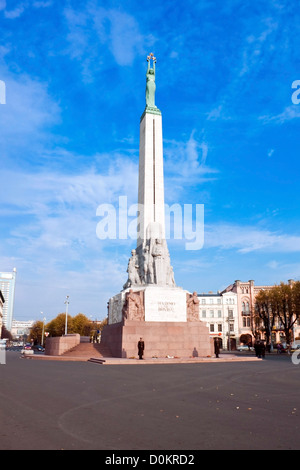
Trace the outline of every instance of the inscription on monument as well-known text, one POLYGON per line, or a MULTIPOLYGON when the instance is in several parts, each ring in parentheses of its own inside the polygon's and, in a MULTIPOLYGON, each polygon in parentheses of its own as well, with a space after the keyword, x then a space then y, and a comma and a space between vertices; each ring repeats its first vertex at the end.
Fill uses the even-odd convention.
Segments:
POLYGON ((174 312, 175 310, 175 302, 165 301, 159 301, 158 304, 158 311, 169 311, 174 312))
POLYGON ((145 321, 157 321, 164 322, 168 321, 172 322, 176 321, 185 322, 187 321, 186 296, 186 292, 178 288, 173 288, 154 286, 148 286, 145 290, 145 321))

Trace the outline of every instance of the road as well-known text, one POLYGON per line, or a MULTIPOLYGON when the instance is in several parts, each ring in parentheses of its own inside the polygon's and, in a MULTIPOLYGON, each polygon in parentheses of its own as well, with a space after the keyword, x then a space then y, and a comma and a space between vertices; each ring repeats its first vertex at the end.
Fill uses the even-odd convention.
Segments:
POLYGON ((265 360, 254 362, 180 364, 102 365, 86 362, 68 362, 33 360, 21 358, 18 352, 7 351, 7 365, 0 365, 0 412, 1 416, 0 450, 104 450, 109 452, 149 450, 153 451, 230 450, 284 450, 300 448, 299 431, 300 419, 300 365, 294 365, 288 356, 266 356, 265 360))

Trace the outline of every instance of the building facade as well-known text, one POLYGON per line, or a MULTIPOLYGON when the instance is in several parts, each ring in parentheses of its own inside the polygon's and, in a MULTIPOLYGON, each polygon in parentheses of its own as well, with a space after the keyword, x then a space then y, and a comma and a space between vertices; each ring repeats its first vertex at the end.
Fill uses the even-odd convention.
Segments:
MULTIPOLYGON (((255 285, 254 280, 251 280, 244 282, 237 279, 233 284, 227 287, 221 294, 232 294, 236 295, 238 316, 239 334, 239 338, 243 335, 248 336, 250 342, 252 345, 255 341, 253 327, 253 321, 252 321, 255 309, 255 299, 258 293, 262 290, 268 290, 273 288, 273 285, 255 285)), ((278 320, 272 331, 272 344, 281 343, 285 341, 284 329, 278 320)), ((300 326, 298 321, 294 327, 293 335, 294 337, 294 342, 300 335, 300 326)), ((288 280, 290 286, 294 281, 292 280, 288 280)), ((261 339, 264 339, 264 334, 261 332, 261 339)))
POLYGON ((3 306, 3 324, 8 331, 11 331, 13 317, 14 307, 15 290, 16 276, 16 268, 14 268, 12 272, 0 272, 0 289, 2 292, 5 302, 3 306))
POLYGON ((199 304, 199 312, 200 320, 204 322, 208 326, 211 338, 218 341, 221 348, 227 350, 235 350, 239 343, 239 332, 238 311, 237 294, 229 291, 229 292, 206 293, 198 294, 199 304), (228 340, 230 337, 230 343, 228 340))
POLYGON ((35 323, 34 320, 27 321, 23 321, 13 320, 12 322, 12 326, 10 331, 14 340, 23 340, 27 338, 34 323, 35 323))

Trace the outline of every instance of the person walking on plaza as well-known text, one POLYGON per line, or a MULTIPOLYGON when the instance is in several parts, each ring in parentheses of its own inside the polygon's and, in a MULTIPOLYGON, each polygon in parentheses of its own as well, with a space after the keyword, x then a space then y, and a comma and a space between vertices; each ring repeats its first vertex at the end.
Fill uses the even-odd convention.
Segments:
POLYGON ((142 360, 143 358, 144 350, 144 346, 145 348, 144 342, 142 338, 141 337, 138 343, 138 351, 139 359, 142 360))

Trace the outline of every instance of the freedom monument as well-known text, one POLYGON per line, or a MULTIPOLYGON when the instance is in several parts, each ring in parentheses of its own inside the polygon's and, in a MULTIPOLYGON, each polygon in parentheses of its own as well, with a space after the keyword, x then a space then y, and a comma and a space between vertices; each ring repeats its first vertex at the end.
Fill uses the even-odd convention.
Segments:
POLYGON ((115 357, 136 357, 138 340, 142 337, 145 343, 144 357, 174 357, 211 356, 212 350, 208 328, 199 319, 199 300, 196 293, 191 293, 176 286, 168 248, 165 236, 165 216, 163 160, 162 114, 155 104, 156 76, 156 59, 152 53, 147 57, 146 90, 146 106, 140 120, 139 173, 138 196, 138 212, 137 243, 136 248, 132 250, 127 269, 128 278, 121 292, 109 299, 108 306, 108 323, 102 331, 101 344, 115 357))

